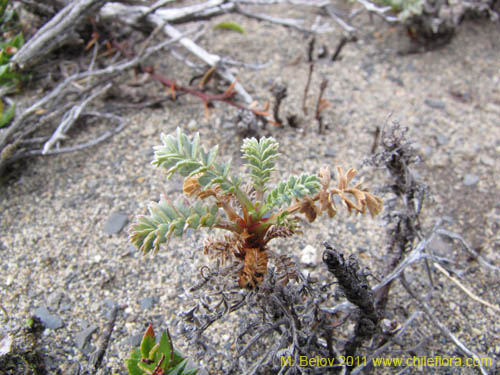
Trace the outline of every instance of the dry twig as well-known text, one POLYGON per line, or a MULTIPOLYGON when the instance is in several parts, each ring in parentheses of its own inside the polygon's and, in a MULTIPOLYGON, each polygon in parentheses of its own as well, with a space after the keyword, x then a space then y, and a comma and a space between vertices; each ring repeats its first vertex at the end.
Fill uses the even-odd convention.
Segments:
POLYGON ((473 358, 476 362, 481 374, 485 375, 489 375, 485 368, 481 364, 481 358, 477 354, 473 352, 469 349, 442 323, 438 319, 435 312, 418 294, 413 291, 403 275, 400 279, 404 287, 410 295, 410 296, 416 300, 425 313, 429 319, 441 332, 445 336, 465 355, 473 358))
POLYGON ((433 265, 442 273, 449 279, 453 282, 461 289, 470 297, 475 301, 480 303, 492 309, 498 313, 500 313, 500 308, 486 301, 479 297, 464 286, 459 280, 454 277, 450 275, 451 274, 440 265, 434 261, 433 265))
POLYGON ((80 0, 69 4, 60 11, 33 36, 12 58, 10 62, 10 70, 24 70, 33 66, 50 53, 63 45, 81 39, 74 30, 82 18, 104 5, 105 0, 80 0))

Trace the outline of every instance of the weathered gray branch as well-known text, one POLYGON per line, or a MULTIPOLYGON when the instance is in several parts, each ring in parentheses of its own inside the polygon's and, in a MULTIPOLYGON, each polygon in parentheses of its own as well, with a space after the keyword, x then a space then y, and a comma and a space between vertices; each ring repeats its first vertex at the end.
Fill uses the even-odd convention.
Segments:
POLYGON ((35 65, 40 61, 48 54, 65 44, 77 41, 77 42, 82 43, 74 28, 79 25, 82 18, 102 7, 107 0, 81 0, 79 1, 70 3, 59 12, 36 33, 12 58, 10 62, 10 69, 14 71, 27 69, 35 65))

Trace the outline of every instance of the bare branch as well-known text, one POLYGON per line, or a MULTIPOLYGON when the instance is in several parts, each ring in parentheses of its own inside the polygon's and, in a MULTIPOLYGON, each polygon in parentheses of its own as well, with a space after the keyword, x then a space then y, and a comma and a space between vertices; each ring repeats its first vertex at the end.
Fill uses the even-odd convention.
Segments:
MULTIPOLYGON (((106 131, 96 138, 86 142, 81 143, 77 145, 69 147, 63 147, 52 150, 45 152, 41 149, 37 150, 32 150, 13 155, 9 160, 14 161, 24 157, 30 156, 41 155, 53 155, 78 151, 94 146, 104 141, 122 130, 126 124, 121 117, 111 114, 96 112, 86 112, 81 114, 84 116, 90 116, 88 115, 99 117, 112 119, 117 121, 118 125, 114 129, 110 131, 106 131)), ((37 143, 40 140, 34 139, 37 143)))
POLYGON ((454 239, 460 242, 463 248, 475 259, 479 262, 482 266, 494 271, 500 271, 500 267, 495 266, 487 261, 479 254, 469 246, 462 236, 453 232, 443 229, 437 229, 436 232, 441 235, 454 239))
POLYGON ((404 287, 408 292, 419 304, 422 308, 429 319, 441 332, 445 336, 464 354, 470 357, 474 358, 478 365, 480 372, 484 375, 489 375, 485 368, 481 364, 481 358, 477 354, 473 352, 464 345, 456 336, 452 334, 446 326, 440 322, 435 313, 420 296, 413 291, 410 287, 403 274, 400 279, 404 287))
POLYGON ((12 58, 10 64, 11 71, 20 70, 24 70, 33 66, 51 52, 57 48, 72 41, 80 39, 74 30, 75 27, 84 16, 101 7, 105 2, 105 0, 80 0, 69 4, 60 11, 35 34, 12 58))
POLYGON ((255 19, 273 23, 288 27, 291 27, 303 32, 312 33, 325 33, 329 32, 334 31, 334 28, 323 27, 321 28, 319 27, 314 29, 305 27, 303 25, 303 20, 298 19, 286 18, 281 18, 270 16, 263 14, 257 14, 249 12, 240 8, 241 7, 236 7, 235 10, 238 13, 250 18, 254 18, 255 19))
POLYGON ((80 103, 79 105, 75 106, 68 112, 63 116, 63 120, 58 127, 51 137, 45 144, 43 148, 42 154, 46 155, 51 148, 55 145, 55 143, 66 138, 66 133, 72 126, 80 116, 83 110, 87 105, 89 103, 98 96, 103 94, 111 87, 111 83, 109 83, 102 88, 98 90, 80 103))
MULTIPOLYGON (((224 67, 221 61, 221 57, 217 55, 208 52, 199 46, 189 38, 183 36, 181 32, 171 25, 168 24, 163 27, 163 32, 173 38, 178 38, 180 44, 210 66, 216 66, 219 75, 230 84, 235 82, 236 78, 231 72, 224 67)), ((137 26, 141 25, 142 16, 149 8, 141 6, 129 6, 121 4, 112 3, 102 8, 101 15, 105 18, 115 18, 117 12, 121 21, 133 26, 137 26)), ((146 19, 154 25, 158 26, 162 25, 172 17, 165 14, 163 10, 148 15, 146 19)), ((234 89, 243 98, 246 103, 250 104, 253 100, 240 83, 236 83, 234 89)), ((215 0, 204 4, 211 4, 212 7, 220 2, 215 0)))
POLYGON ((468 289, 457 279, 449 274, 449 272, 445 270, 442 266, 435 262, 432 264, 442 273, 449 279, 453 282, 461 289, 470 297, 477 302, 478 302, 492 309, 498 313, 500 313, 500 308, 484 300, 473 293, 468 289))
POLYGON ((369 12, 373 14, 375 14, 379 16, 386 21, 390 23, 397 22, 398 18, 396 17, 387 15, 386 13, 392 10, 392 7, 388 6, 384 7, 380 7, 367 0, 355 0, 359 3, 369 12))

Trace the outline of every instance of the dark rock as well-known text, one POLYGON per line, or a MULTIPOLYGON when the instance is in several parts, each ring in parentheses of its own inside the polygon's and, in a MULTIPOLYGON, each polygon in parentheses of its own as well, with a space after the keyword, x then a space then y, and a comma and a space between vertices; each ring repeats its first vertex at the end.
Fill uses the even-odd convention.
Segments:
POLYGON ((48 311, 46 307, 40 307, 35 310, 34 315, 39 318, 44 325, 46 327, 50 329, 57 329, 62 328, 63 324, 62 320, 58 317, 54 315, 53 315, 48 311))
POLYGON ((475 175, 471 174, 466 174, 464 177, 463 182, 465 186, 472 186, 476 185, 479 181, 479 177, 475 175))
POLYGON ((445 104, 441 101, 432 99, 425 99, 424 102, 427 105, 432 108, 437 109, 443 109, 445 108, 445 104))
POLYGON ((120 232, 126 224, 128 220, 128 219, 127 215, 117 212, 113 212, 110 216, 104 226, 103 231, 108 234, 116 234, 120 232))
POLYGON ((155 299, 151 297, 145 297, 139 301, 141 309, 144 310, 148 310, 152 308, 155 302, 155 299))
POLYGON ((332 158, 336 156, 336 154, 333 150, 329 149, 325 151, 324 156, 327 157, 332 157, 332 158))
POLYGON ((83 350, 83 349, 88 342, 90 338, 91 335, 98 329, 97 325, 92 324, 80 332, 75 336, 75 342, 78 348, 78 349, 83 350))

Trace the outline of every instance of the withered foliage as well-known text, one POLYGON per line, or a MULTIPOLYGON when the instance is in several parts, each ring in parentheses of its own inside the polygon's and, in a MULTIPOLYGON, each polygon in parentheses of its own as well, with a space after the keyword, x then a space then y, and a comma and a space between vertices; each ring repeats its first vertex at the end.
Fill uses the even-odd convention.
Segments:
MULTIPOLYGON (((219 257, 224 265, 229 259, 244 263, 239 272, 239 287, 253 289, 262 282, 267 271, 268 259, 268 250, 267 243, 271 240, 277 238, 284 238, 301 233, 298 227, 291 228, 286 226, 274 225, 266 230, 263 237, 249 229, 244 229, 241 233, 235 231, 219 239, 207 239, 204 246, 204 253, 214 258, 219 257)), ((287 210, 291 213, 298 212, 304 215, 311 224, 325 212, 332 219, 337 213, 335 196, 339 197, 341 202, 350 213, 357 213, 364 214, 368 210, 373 217, 383 209, 383 203, 381 199, 361 187, 361 182, 352 187, 348 186, 356 174, 356 170, 350 169, 344 174, 342 167, 338 166, 338 186, 330 189, 331 177, 330 169, 326 167, 319 170, 321 189, 316 195, 299 200, 287 210)), ((195 196, 202 200, 210 197, 214 198, 217 206, 225 211, 229 221, 237 223, 246 228, 245 213, 241 216, 239 212, 245 208, 231 194, 223 193, 220 188, 203 189, 198 180, 201 175, 194 175, 185 179, 184 184, 184 193, 189 197, 195 196)), ((285 266, 288 264, 286 256, 282 259, 274 257, 279 260, 278 270, 280 282, 286 282, 294 278, 289 276, 285 266)), ((254 193, 251 188, 246 188, 247 192, 251 197, 254 193)), ((295 220, 299 220, 298 216, 295 220)))
MULTIPOLYGON (((428 189, 426 185, 417 181, 409 167, 418 161, 418 156, 410 141, 406 137, 407 129, 394 122, 389 126, 383 128, 380 137, 380 145, 381 151, 371 157, 370 163, 376 166, 385 168, 389 173, 391 182, 384 188, 388 192, 394 194, 395 199, 389 200, 387 214, 385 218, 390 224, 388 233, 390 238, 387 270, 383 273, 390 273, 403 259, 406 252, 412 248, 420 230, 419 217, 424 199, 428 189)), ((378 292, 377 301, 377 306, 380 311, 384 310, 387 303, 391 282, 378 292)))

